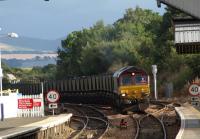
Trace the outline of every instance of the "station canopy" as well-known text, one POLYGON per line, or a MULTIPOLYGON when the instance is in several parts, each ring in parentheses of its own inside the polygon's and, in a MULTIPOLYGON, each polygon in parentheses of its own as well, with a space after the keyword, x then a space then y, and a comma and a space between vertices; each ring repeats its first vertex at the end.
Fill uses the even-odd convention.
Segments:
POLYGON ((182 11, 183 12, 189 15, 189 17, 179 18, 175 18, 173 19, 174 27, 175 41, 175 45, 177 53, 182 54, 199 54, 200 52, 200 7, 199 9, 200 4, 200 0, 157 0, 159 8, 161 5, 161 3, 163 3, 167 5, 182 11))
POLYGON ((198 20, 193 18, 189 18, 187 19, 175 19, 173 20, 174 22, 175 41, 175 45, 177 53, 182 54, 195 54, 200 53, 200 20, 198 20))

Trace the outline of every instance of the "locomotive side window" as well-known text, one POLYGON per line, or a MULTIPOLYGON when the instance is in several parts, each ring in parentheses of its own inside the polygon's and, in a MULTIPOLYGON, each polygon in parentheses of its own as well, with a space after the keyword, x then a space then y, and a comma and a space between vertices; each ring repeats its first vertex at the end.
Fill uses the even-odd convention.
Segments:
POLYGON ((132 85, 133 83, 132 76, 130 75, 125 75, 121 76, 120 80, 121 78, 120 85, 132 85))
POLYGON ((147 82, 147 76, 142 76, 138 75, 136 76, 135 77, 135 84, 146 84, 147 82))

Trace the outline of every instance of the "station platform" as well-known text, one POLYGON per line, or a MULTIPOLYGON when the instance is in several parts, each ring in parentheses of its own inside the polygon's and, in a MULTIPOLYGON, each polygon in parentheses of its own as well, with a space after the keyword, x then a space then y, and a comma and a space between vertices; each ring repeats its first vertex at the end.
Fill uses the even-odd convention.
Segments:
POLYGON ((178 134, 177 133, 176 139, 200 139, 200 111, 199 111, 193 107, 189 105, 186 106, 178 107, 175 108, 175 109, 179 116, 180 116, 181 120, 181 127, 178 134))
POLYGON ((31 132, 38 131, 47 130, 45 129, 50 128, 66 122, 69 122, 72 115, 73 114, 62 114, 60 115, 52 116, 37 118, 25 118, 27 117, 19 118, 10 118, 3 120, 5 121, 0 121, 0 139, 16 137, 22 135, 27 134, 31 132))

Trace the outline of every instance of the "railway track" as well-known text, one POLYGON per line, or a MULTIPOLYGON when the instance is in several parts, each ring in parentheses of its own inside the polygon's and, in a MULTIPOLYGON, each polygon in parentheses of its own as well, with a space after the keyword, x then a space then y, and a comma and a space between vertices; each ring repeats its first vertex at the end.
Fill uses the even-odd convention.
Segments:
POLYGON ((67 104, 64 104, 64 109, 67 109, 68 112, 73 113, 72 122, 70 123, 70 127, 74 129, 75 133, 74 131, 69 138, 75 138, 82 139, 80 138, 97 139, 102 138, 102 137, 106 132, 108 129, 109 125, 107 117, 101 112, 99 111, 95 108, 94 107, 85 105, 69 104, 65 103, 67 104))
POLYGON ((136 120, 130 115, 125 115, 118 113, 119 112, 109 106, 100 106, 94 105, 97 109, 103 112, 108 117, 110 126, 109 127, 108 131, 106 133, 103 137, 103 139, 131 139, 136 135, 137 129, 137 120, 136 120), (127 121, 127 126, 120 126, 120 123, 123 118, 126 123, 127 121))
POLYGON ((172 139, 176 137, 176 133, 177 134, 180 127, 180 121, 179 121, 175 112, 175 107, 177 107, 181 105, 177 103, 173 103, 158 101, 150 101, 150 106, 149 104, 150 110, 139 112, 136 116, 132 116, 137 120, 137 133, 135 137, 135 139, 146 139, 150 138, 159 139, 172 139))
POLYGON ((113 120, 109 118, 109 111, 112 111, 112 108, 108 107, 102 107, 95 105, 88 105, 68 104, 64 104, 64 108, 67 109, 67 113, 73 113, 73 115, 70 126, 74 129, 74 131, 69 138, 77 139, 88 138, 97 139, 95 138, 109 139, 113 137, 118 138, 122 138, 147 139, 152 138, 157 139, 174 139, 178 132, 180 127, 180 123, 175 112, 175 107, 180 106, 180 104, 174 103, 165 102, 157 101, 151 101, 148 109, 144 112, 133 112, 132 119, 124 115, 120 118, 113 120), (122 118, 128 121, 128 128, 125 130, 119 128, 119 123, 122 118), (106 117, 105 112, 107 115, 106 117))
POLYGON ((181 122, 179 117, 178 116, 175 111, 175 107, 180 107, 181 105, 177 103, 166 103, 165 101, 166 106, 165 104, 165 108, 162 112, 160 116, 158 116, 163 123, 165 127, 166 131, 166 136, 167 134, 166 138, 168 139, 172 139, 176 138, 176 136, 180 128, 180 126, 181 122))
POLYGON ((164 126, 164 125, 161 120, 160 120, 154 116, 150 114, 146 113, 148 114, 142 114, 142 115, 139 119, 138 121, 139 131, 137 131, 137 135, 134 137, 137 139, 147 139, 151 138, 158 139, 166 139, 166 132, 164 126))

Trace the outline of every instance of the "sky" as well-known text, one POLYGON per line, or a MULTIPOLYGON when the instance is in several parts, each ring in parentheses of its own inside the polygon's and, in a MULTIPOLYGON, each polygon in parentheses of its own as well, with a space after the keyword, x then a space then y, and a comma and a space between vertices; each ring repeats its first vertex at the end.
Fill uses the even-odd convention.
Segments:
POLYGON ((4 1, 0 1, 0 27, 1 29, 0 34, 11 32, 16 32, 20 36, 44 39, 51 40, 62 38, 67 36, 67 34, 73 31, 79 30, 93 26, 98 20, 103 20, 105 24, 112 24, 118 19, 122 17, 126 9, 130 8, 134 8, 137 6, 142 7, 140 8, 150 9, 161 14, 161 16, 164 12, 164 5, 160 8, 157 7, 156 0, 52 0, 48 1, 40 0, 6 0, 4 1))

